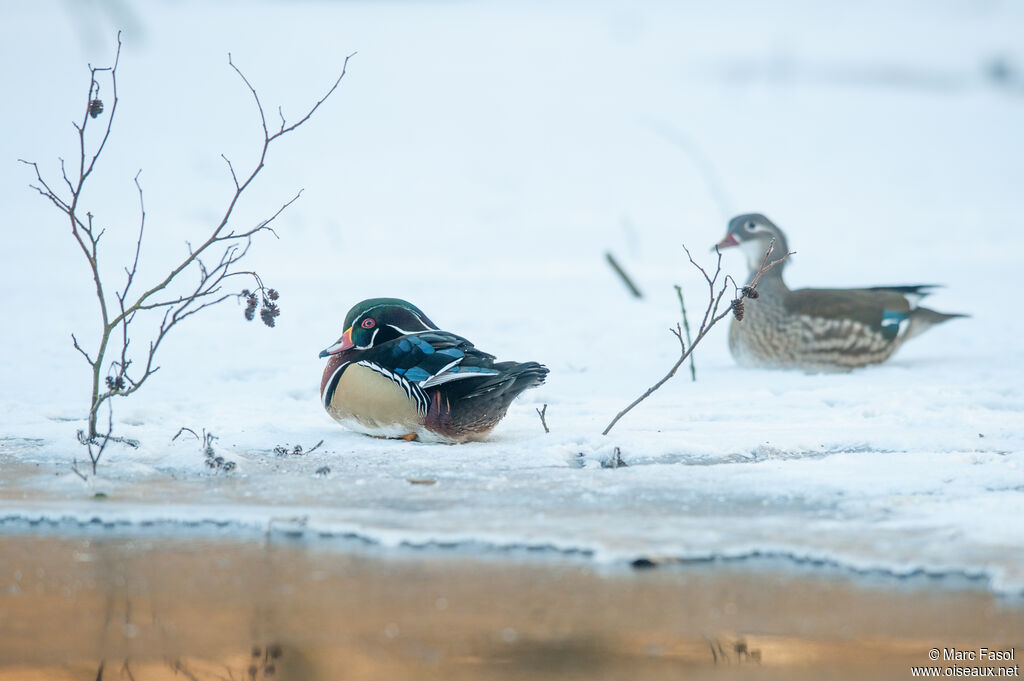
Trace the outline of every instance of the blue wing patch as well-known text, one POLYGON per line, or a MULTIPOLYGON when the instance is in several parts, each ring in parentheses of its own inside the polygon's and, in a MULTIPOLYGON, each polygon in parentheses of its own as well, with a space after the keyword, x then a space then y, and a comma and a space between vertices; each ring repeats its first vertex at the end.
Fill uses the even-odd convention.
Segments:
POLYGON ((485 375, 496 375, 500 372, 494 369, 490 369, 482 367, 468 366, 464 367, 460 366, 456 366, 449 369, 449 371, 459 373, 475 373, 485 375))
POLYGON ((477 364, 490 364, 494 357, 475 349, 470 342, 457 335, 441 331, 431 331, 423 333, 409 334, 367 352, 366 360, 374 364, 373 369, 391 378, 418 399, 424 389, 460 379, 469 379, 500 374, 499 370, 477 364), (463 361, 470 365, 463 367, 463 361))
POLYGON ((425 381, 431 377, 431 374, 425 369, 419 366, 415 366, 405 370, 404 375, 405 378, 410 381, 419 383, 425 381))
POLYGON ((881 322, 881 332, 883 337, 888 340, 894 340, 899 334, 902 325, 909 319, 906 313, 887 310, 883 310, 881 322))
POLYGON ((435 348, 431 344, 416 336, 409 336, 401 342, 410 342, 415 345, 417 349, 427 355, 431 355, 435 352, 435 348))

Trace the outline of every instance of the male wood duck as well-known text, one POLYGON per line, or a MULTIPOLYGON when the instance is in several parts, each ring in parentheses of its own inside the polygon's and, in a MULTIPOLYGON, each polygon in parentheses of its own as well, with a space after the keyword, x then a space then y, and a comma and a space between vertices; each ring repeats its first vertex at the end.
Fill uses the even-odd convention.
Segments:
POLYGON ((549 369, 535 362, 495 362, 495 356, 481 351, 465 338, 439 329, 420 309, 401 299, 377 298, 362 301, 347 313, 341 339, 320 353, 320 358, 330 357, 321 381, 321 399, 326 410, 335 419, 352 430, 373 436, 452 443, 483 439, 505 415, 510 404, 523 390, 543 384, 549 369))
MULTIPOLYGON (((760 277, 757 288, 760 297, 747 303, 743 320, 732 320, 729 335, 729 345, 732 355, 740 365, 768 368, 784 368, 814 371, 844 371, 884 361, 907 340, 937 324, 963 315, 942 313, 916 305, 936 285, 883 286, 860 289, 810 289, 790 290, 783 281, 782 274, 787 261, 783 261, 760 277)), ((759 271, 772 239, 776 241, 768 262, 776 260, 789 252, 787 241, 781 229, 762 214, 743 214, 729 221, 727 234, 717 245, 718 249, 740 246, 746 257, 750 273, 748 285, 759 271)))

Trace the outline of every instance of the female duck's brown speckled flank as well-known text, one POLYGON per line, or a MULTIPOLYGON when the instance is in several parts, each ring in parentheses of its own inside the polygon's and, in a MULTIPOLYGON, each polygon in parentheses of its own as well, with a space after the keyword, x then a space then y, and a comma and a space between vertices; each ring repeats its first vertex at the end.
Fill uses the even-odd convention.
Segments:
POLYGON ((321 391, 322 404, 331 416, 354 431, 376 436, 455 443, 483 439, 505 415, 510 403, 520 392, 543 383, 549 369, 535 362, 495 362, 495 357, 479 350, 464 338, 441 330, 416 307, 401 299, 379 298, 362 301, 347 313, 342 338, 319 354, 330 359, 322 376, 321 391))
MULTIPOLYGON (((732 355, 740 365, 768 368, 800 369, 812 371, 843 371, 885 361, 906 341, 936 324, 965 315, 940 313, 915 304, 936 285, 883 286, 861 289, 810 289, 790 290, 781 277, 788 259, 762 275, 758 281, 759 299, 747 303, 743 320, 730 322, 729 344, 732 355)), ((783 231, 762 214, 744 214, 731 219, 726 236, 716 246, 721 249, 739 245, 746 256, 751 279, 758 272, 772 239, 776 241, 771 261, 790 252, 783 231)))

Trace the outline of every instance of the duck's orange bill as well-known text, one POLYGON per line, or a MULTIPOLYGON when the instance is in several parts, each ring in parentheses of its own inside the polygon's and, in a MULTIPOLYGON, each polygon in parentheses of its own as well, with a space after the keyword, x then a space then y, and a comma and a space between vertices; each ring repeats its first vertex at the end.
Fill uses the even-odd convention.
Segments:
POLYGON ((717 248, 722 249, 730 247, 738 246, 739 242, 731 232, 730 232, 717 244, 717 248))
POLYGON ((355 346, 352 340, 352 328, 350 327, 345 331, 340 339, 333 345, 320 352, 319 357, 323 358, 342 352, 355 346))

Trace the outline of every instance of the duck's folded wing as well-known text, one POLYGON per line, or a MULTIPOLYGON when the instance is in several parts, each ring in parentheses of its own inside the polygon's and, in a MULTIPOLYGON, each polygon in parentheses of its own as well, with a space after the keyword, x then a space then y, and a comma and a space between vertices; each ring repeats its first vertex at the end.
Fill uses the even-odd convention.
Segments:
POLYGON ((458 335, 442 331, 431 331, 418 334, 411 334, 381 346, 375 358, 379 364, 388 366, 391 372, 421 389, 425 389, 453 381, 499 374, 492 366, 494 357, 475 348, 472 343, 458 335))
POLYGON ((912 309, 906 297, 897 290, 886 288, 872 289, 803 289, 790 292, 786 299, 786 310, 793 315, 822 321, 815 327, 820 329, 822 336, 839 332, 843 325, 853 322, 863 325, 868 330, 879 335, 886 340, 894 340, 909 317, 912 309))

